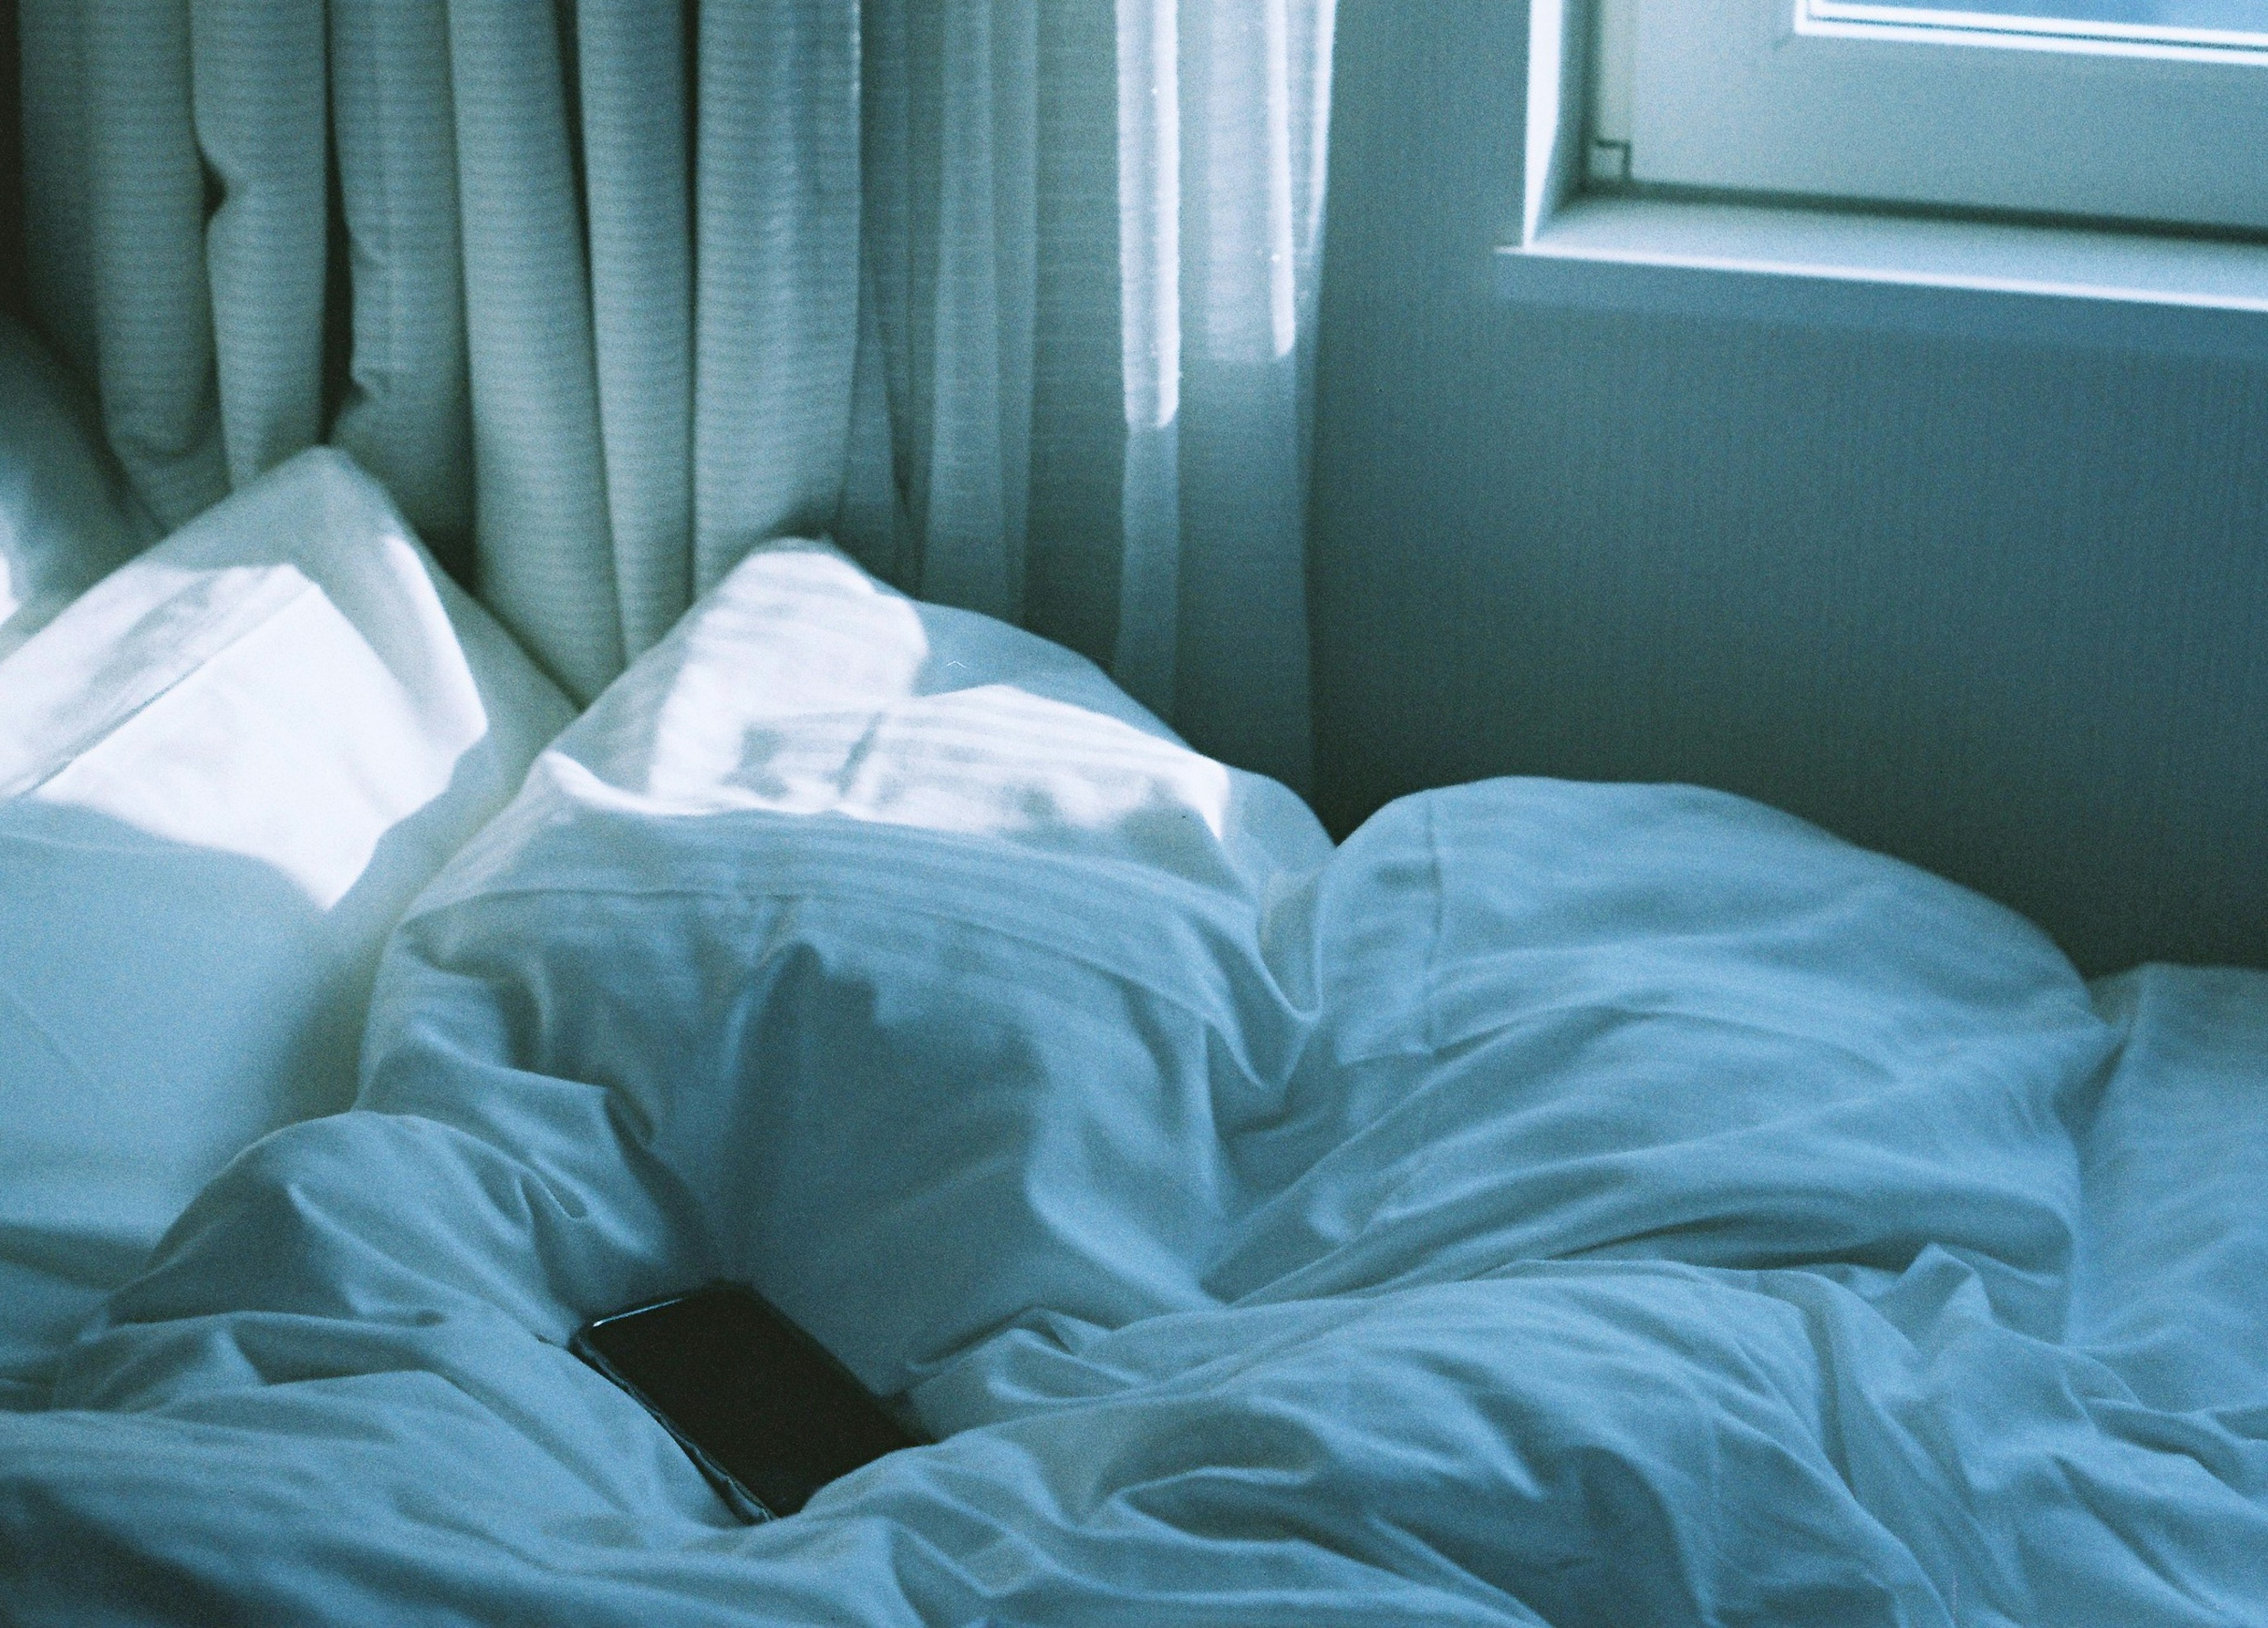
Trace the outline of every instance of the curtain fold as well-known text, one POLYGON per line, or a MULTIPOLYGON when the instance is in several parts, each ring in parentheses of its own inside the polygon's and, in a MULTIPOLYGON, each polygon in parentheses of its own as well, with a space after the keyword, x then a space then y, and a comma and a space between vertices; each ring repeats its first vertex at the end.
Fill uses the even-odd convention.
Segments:
POLYGON ((212 313, 221 441, 231 486, 240 486, 321 438, 328 152, 326 84, 326 10, 322 0, 195 0, 192 11, 190 99, 196 144, 217 199, 202 225, 212 313))
POLYGON ((86 212, 96 369, 106 433, 151 512, 166 528, 177 527, 230 490, 222 446, 216 379, 215 325, 205 250, 206 178, 194 127, 188 8, 175 0, 120 0, 84 8, 78 23, 89 205, 86 212))
POLYGON ((1172 717, 1177 691, 1181 594, 1181 390, 1183 360, 1182 282, 1184 214, 1182 11, 1173 0, 1119 0, 1116 49, 1119 242, 1123 379, 1126 440, 1122 478, 1122 556, 1115 671, 1121 683, 1155 711, 1172 717))
POLYGON ((698 9, 698 194, 694 588, 705 592, 755 545, 772 536, 819 534, 831 528, 842 494, 858 328, 859 200, 858 11, 848 0, 704 0, 698 9))
POLYGON ((598 409, 588 260, 558 19, 550 7, 517 0, 448 0, 470 375, 478 576, 481 595, 571 694, 587 702, 625 665, 598 409))
POLYGON ((99 391, 107 432, 151 510, 173 525, 315 439, 351 450, 554 674, 587 700, 758 541, 824 532, 909 592, 1020 622, 1090 655, 1206 749, 1304 785, 1309 752, 1302 534, 1333 0, 22 0, 29 290, 40 321, 99 391), (326 320, 346 334, 343 376, 326 386, 326 320))
POLYGON ((330 92, 350 291, 349 383, 329 436, 388 487, 408 519, 449 559, 464 558, 474 529, 470 403, 449 33, 445 0, 330 0, 330 92))
POLYGON ((646 0, 586 0, 577 11, 579 95, 603 468, 623 648, 633 658, 662 637, 690 598, 693 288, 687 40, 682 10, 646 0))

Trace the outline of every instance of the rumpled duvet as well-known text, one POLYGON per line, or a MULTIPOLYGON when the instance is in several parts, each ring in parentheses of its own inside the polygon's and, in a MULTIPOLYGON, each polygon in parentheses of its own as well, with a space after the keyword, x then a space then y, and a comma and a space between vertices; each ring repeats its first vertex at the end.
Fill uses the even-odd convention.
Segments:
POLYGON ((47 1411, 0 1415, 0 1617, 12 1623, 2056 1624, 2268 1624, 2268 978, 2149 968, 2088 988, 2036 930, 1974 895, 1739 799, 1688 789, 1500 780, 1404 799, 1335 850, 1289 792, 1197 757, 1075 658, 989 622, 901 600, 823 548, 761 550, 539 762, 522 796, 423 895, 387 951, 353 1111, 277 1131, 235 1159, 66 1356, 47 1411), (589 1316, 717 1277, 755 1283, 935 1440, 828 1485, 799 1516, 743 1527, 642 1410, 564 1349, 589 1316))

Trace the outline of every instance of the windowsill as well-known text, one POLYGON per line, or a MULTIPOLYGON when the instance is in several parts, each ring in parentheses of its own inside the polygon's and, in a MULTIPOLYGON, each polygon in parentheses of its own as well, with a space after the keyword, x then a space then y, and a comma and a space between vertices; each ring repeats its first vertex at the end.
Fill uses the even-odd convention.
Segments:
POLYGON ((2060 346, 2184 354, 2251 362, 2268 361, 2268 245, 1761 205, 1577 195, 1543 216, 1524 244, 1498 250, 1496 282, 1500 298, 1521 303, 2001 340, 2060 346))

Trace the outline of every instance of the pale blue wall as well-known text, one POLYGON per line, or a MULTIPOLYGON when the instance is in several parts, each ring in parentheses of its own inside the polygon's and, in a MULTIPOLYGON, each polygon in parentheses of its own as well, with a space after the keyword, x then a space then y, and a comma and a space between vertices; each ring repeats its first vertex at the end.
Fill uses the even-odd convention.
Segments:
POLYGON ((1491 293, 1489 252, 1512 220, 1521 166, 1526 17, 1521 0, 1341 0, 1311 575, 1317 651, 1319 803, 1338 830, 1404 791, 1498 773, 1703 783, 1753 795, 1979 888, 2042 922, 2091 971, 2154 957, 2268 964, 2268 373, 2239 365, 1765 324, 1521 308, 1491 293))

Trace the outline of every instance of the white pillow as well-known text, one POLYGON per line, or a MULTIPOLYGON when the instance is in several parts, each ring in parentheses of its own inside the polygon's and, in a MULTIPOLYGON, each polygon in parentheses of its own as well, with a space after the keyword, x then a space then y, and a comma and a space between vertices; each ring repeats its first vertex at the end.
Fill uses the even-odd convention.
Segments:
POLYGON ((1078 655, 984 616, 907 600, 829 549, 790 542, 755 551, 541 756, 521 796, 434 882, 392 940, 372 1011, 363 1109, 441 1123, 541 1174, 546 1199, 586 1219, 534 1236, 503 1277, 540 1271, 568 1329, 575 1317, 711 1274, 753 1280, 878 1389, 892 1391, 984 1333, 1035 1315, 1108 1325, 1211 1302, 1197 1279, 1244 1200, 1223 1153, 1223 1135, 1267 1117, 1313 1011, 1312 882, 1333 850, 1314 814, 1285 787, 1200 756, 1078 655), (658 1204, 698 1236, 666 1240, 640 1230, 658 1204))
POLYGON ((88 427, 85 404, 63 371, 18 322, 0 313, 0 658, 18 646, 87 587, 157 538, 157 528, 129 489, 114 460, 88 427))
POLYGON ((416 890, 514 791, 534 754, 572 715, 567 702, 492 620, 433 566, 380 488, 337 452, 306 453, 107 578, 0 663, 0 1374, 26 1380, 101 1295, 131 1273, 192 1194, 231 1156, 271 1127, 346 1106, 352 1095, 368 989, 381 941, 416 890))

